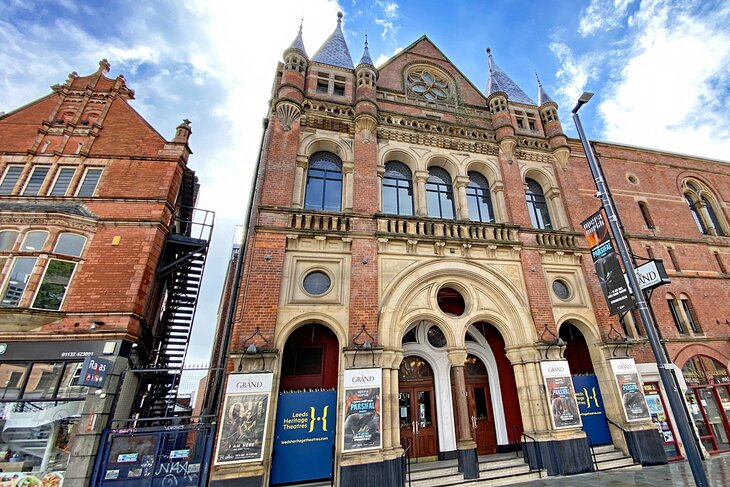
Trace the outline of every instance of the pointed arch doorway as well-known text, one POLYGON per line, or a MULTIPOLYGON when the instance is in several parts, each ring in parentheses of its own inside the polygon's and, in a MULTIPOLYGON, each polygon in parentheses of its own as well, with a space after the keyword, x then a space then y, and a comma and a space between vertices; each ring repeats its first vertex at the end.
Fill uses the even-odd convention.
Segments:
POLYGON ((438 431, 434 392, 434 373, 430 365, 423 359, 415 355, 404 357, 399 370, 399 407, 400 435, 402 443, 410 446, 410 456, 419 460, 436 460, 438 453, 438 431))

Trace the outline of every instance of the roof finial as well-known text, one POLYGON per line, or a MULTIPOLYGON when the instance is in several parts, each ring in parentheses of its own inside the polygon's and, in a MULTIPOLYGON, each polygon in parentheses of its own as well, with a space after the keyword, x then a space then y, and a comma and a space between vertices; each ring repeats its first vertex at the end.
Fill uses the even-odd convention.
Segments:
POLYGON ((367 31, 366 29, 365 36, 365 48, 368 48, 368 36, 367 31))
POLYGON ((338 21, 337 20, 339 26, 340 25, 344 14, 340 11, 337 13, 338 21))
POLYGON ((488 62, 489 70, 491 73, 492 69, 493 59, 492 60, 491 48, 487 46, 486 51, 488 58, 488 62))
POLYGON ((302 34, 303 28, 303 15, 300 22, 299 33, 300 34, 302 34))

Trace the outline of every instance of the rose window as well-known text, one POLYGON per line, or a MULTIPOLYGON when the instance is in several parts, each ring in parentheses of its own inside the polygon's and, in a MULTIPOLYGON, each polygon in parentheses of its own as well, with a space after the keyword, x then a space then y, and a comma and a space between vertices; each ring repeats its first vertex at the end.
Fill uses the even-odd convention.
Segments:
POLYGON ((409 88, 412 93, 429 101, 440 101, 449 98, 449 86, 446 80, 441 76, 428 69, 419 69, 410 72, 407 77, 409 84, 409 88))

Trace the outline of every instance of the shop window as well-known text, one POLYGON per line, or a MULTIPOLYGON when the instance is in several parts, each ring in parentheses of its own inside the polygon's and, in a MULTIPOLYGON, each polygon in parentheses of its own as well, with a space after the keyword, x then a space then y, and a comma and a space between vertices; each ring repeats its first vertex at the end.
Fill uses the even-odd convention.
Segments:
POLYGON ((42 185, 50 169, 50 166, 38 166, 34 167, 28 180, 22 192, 22 195, 27 196, 34 196, 38 195, 42 185))
POLYGON ((16 399, 20 397, 21 388, 28 368, 28 363, 25 362, 21 363, 0 363, 0 386, 2 390, 0 393, 0 399, 16 399))
POLYGON ((24 168, 24 166, 20 165, 9 165, 6 170, 1 183, 0 184, 0 195, 10 195, 15 187, 24 168))
POLYGON ((14 230, 5 230, 0 232, 0 251, 8 251, 12 250, 17 239, 19 232, 14 230))
POLYGON ((525 181, 527 186, 526 195, 526 200, 531 221, 533 228, 540 229, 552 229, 551 220, 543 190, 539 183, 533 179, 527 178, 525 181))
POLYGON ((87 168, 82 179, 82 181, 77 191, 76 196, 81 197, 90 197, 94 196, 95 191, 99 181, 102 174, 102 169, 96 168, 87 168))
POLYGON ((426 184, 427 208, 429 217, 449 219, 453 219, 455 214, 453 191, 451 178, 448 172, 442 168, 438 167, 431 167, 428 171, 429 175, 426 184))
POLYGON ((730 377, 727 370, 723 365, 710 357, 697 355, 689 359, 682 369, 683 376, 689 388, 685 396, 689 407, 689 411, 699 434, 702 443, 708 452, 713 453, 730 450, 730 377))
POLYGON ((54 397, 63 369, 63 363, 34 363, 31 368, 23 395, 23 399, 48 399, 54 397))
POLYGON ((382 186, 382 204, 384 213, 409 216, 413 216, 413 186, 411 172, 409 168, 404 163, 396 161, 390 161, 385 164, 385 169, 382 186))
POLYGON ((50 193, 51 196, 65 196, 67 192, 73 177, 75 173, 75 168, 67 167, 63 167, 59 169, 57 174, 50 193))
POLYGON ((26 234, 21 247, 21 251, 42 251, 48 236, 48 231, 30 231, 26 233, 26 234))
POLYGON ((468 171, 469 181, 466 188, 466 194, 470 221, 491 222, 495 221, 491 195, 487 179, 481 174, 477 172, 468 171))
POLYGON ((305 197, 305 209, 329 211, 340 211, 341 207, 342 189, 342 163, 339 157, 334 154, 327 152, 317 152, 310 157, 307 178, 305 197))

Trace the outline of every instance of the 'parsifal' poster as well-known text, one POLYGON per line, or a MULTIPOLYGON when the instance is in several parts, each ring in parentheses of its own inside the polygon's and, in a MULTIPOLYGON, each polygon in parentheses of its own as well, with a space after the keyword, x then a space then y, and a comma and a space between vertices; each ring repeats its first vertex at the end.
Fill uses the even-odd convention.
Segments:
POLYGON ((345 410, 343 428, 344 446, 343 451, 354 451, 368 449, 376 449, 381 447, 382 426, 381 421, 381 392, 382 372, 381 368, 370 368, 366 369, 350 369, 345 371, 345 410))
POLYGON ((633 359, 611 359, 611 365, 622 401, 623 407, 627 421, 632 421, 645 420, 651 417, 642 388, 635 362, 633 359))
POLYGON ((215 459, 215 464, 226 464, 253 461, 260 461, 263 457, 263 443, 268 409, 269 397, 272 385, 272 373, 263 374, 232 374, 228 380, 228 384, 221 422, 215 459))
POLYGON ((582 424, 578 407, 573 387, 571 375, 567 361, 547 361, 541 363, 541 367, 551 410, 551 416, 554 428, 559 429, 563 428, 578 427, 582 424))

